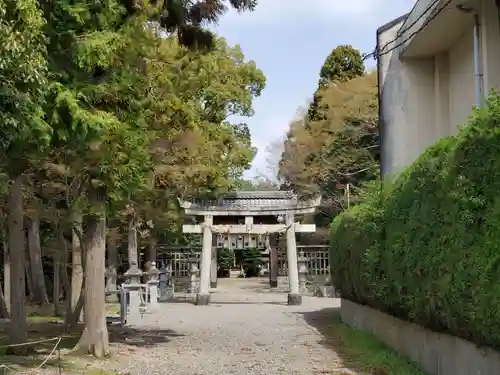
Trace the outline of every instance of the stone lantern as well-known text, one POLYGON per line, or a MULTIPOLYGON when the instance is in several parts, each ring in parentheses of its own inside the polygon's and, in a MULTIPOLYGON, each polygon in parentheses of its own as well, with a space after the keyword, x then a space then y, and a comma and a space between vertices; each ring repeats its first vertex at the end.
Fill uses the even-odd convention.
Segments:
POLYGON ((304 256, 304 253, 302 249, 299 253, 299 256, 297 260, 298 267, 299 281, 299 289, 301 293, 303 293, 307 292, 306 284, 307 280, 307 276, 309 273, 308 267, 308 263, 309 259, 308 258, 304 256))
POLYGON ((173 298, 173 292, 171 276, 171 271, 170 266, 169 264, 165 265, 159 270, 159 279, 158 283, 159 293, 159 302, 165 302, 173 298))
POLYGON ((189 270, 190 276, 190 285, 189 292, 194 294, 198 292, 198 272, 199 274, 198 263, 199 261, 197 257, 193 254, 192 254, 189 259, 190 271, 189 270))
POLYGON ((158 306, 158 285, 159 271, 156 266, 156 262, 153 261, 150 268, 147 273, 148 277, 149 303, 152 310, 156 309, 158 306))
POLYGON ((141 285, 140 280, 142 275, 142 271, 138 268, 137 261, 131 261, 130 267, 124 275, 126 278, 127 282, 124 286, 124 293, 127 298, 128 294, 128 299, 130 311, 129 315, 127 319, 127 323, 131 325, 135 325, 140 324, 142 318, 141 315, 141 298, 140 293, 141 285))

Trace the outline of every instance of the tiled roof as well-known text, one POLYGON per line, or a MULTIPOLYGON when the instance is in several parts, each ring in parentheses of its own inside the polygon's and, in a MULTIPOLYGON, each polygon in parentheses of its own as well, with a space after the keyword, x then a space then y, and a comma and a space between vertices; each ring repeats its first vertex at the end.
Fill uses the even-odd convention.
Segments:
POLYGON ((231 192, 224 195, 223 199, 295 199, 298 197, 291 191, 283 191, 269 190, 267 191, 241 191, 231 192))
POLYGON ((210 211, 218 211, 222 210, 229 211, 270 211, 293 210, 299 208, 311 207, 311 201, 299 201, 296 194, 290 191, 239 191, 229 193, 217 200, 205 201, 197 200, 189 202, 184 202, 180 201, 183 208, 196 209, 210 211))
POLYGON ((280 209, 286 207, 295 207, 297 204, 297 197, 292 191, 238 191, 234 192, 228 193, 218 200, 208 201, 194 201, 193 203, 200 207, 203 207, 208 209, 213 208, 214 210, 222 208, 228 210, 243 210, 248 209, 252 210, 261 209, 280 209))

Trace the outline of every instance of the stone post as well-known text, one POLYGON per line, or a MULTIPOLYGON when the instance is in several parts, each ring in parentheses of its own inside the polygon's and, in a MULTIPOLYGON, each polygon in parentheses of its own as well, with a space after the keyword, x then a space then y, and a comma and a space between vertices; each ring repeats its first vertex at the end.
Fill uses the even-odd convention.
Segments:
POLYGON ((286 214, 286 224, 287 228, 286 232, 287 254, 288 272, 289 284, 288 305, 301 305, 302 299, 299 288, 299 279, 298 270, 297 253, 295 231, 295 219, 293 214, 286 214))
POLYGON ((299 285, 299 290, 302 294, 307 292, 306 284, 307 282, 307 276, 309 272, 307 262, 310 260, 304 256, 304 252, 302 250, 299 252, 299 256, 297 261, 298 263, 299 285))
POLYGON ((170 276, 171 274, 170 269, 170 265, 164 266, 159 270, 159 280, 158 284, 159 294, 159 302, 166 302, 174 297, 173 295, 173 291, 170 284, 170 276))
POLYGON ((153 261, 150 268, 147 273, 148 273, 148 286, 150 299, 149 304, 150 309, 153 311, 157 310, 158 306, 158 283, 159 271, 156 266, 156 262, 153 261))
POLYGON ((272 244, 270 236, 272 235, 268 235, 266 239, 266 246, 269 250, 269 265, 268 263, 269 271, 269 284, 270 288, 278 288, 278 277, 279 271, 278 256, 277 235, 273 233, 273 239, 272 244))
POLYGON ((210 286, 210 275, 212 247, 212 233, 211 226, 213 223, 213 217, 210 215, 206 215, 205 218, 203 228, 203 234, 202 251, 200 261, 200 278, 199 291, 196 297, 195 305, 208 305, 210 301, 210 296, 209 292, 210 286))
POLYGON ((141 288, 140 279, 142 275, 142 271, 138 268, 136 260, 132 260, 129 270, 124 275, 127 279, 127 284, 123 285, 125 293, 128 293, 128 297, 129 307, 130 310, 127 319, 127 323, 130 325, 137 325, 141 323, 142 318, 140 308, 141 310, 141 301, 140 290, 141 288))
POLYGON ((199 272, 198 265, 198 258, 194 256, 194 254, 192 254, 192 255, 189 259, 190 267, 190 282, 189 293, 194 294, 198 292, 199 290, 198 276, 199 272))
POLYGON ((217 276, 217 270, 218 266, 217 261, 217 248, 213 247, 212 249, 211 260, 210 281, 210 288, 217 288, 218 277, 217 276))

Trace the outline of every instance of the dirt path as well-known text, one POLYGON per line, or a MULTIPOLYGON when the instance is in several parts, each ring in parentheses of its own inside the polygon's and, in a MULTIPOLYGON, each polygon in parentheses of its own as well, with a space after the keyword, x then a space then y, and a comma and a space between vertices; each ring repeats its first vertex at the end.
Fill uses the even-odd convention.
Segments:
POLYGON ((157 314, 145 315, 144 324, 139 328, 150 330, 147 334, 140 334, 140 340, 129 337, 126 344, 115 344, 118 354, 106 365, 116 370, 134 375, 149 375, 162 374, 185 375, 240 374, 244 375, 259 374, 346 374, 351 373, 342 368, 335 352, 321 344, 323 338, 317 330, 307 324, 308 318, 323 309, 339 307, 339 299, 304 297, 302 306, 286 306, 286 293, 269 291, 264 280, 246 279, 222 279, 212 295, 212 305, 204 307, 181 302, 162 304, 157 314))

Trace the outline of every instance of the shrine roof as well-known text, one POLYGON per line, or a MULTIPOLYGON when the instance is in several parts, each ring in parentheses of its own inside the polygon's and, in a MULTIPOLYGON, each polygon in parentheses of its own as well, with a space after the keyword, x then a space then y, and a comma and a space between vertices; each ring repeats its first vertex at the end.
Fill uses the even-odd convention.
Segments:
POLYGON ((283 199, 292 200, 290 199, 297 200, 297 195, 291 191, 286 191, 268 190, 266 191, 238 191, 226 193, 223 197, 223 199, 231 199, 235 200, 248 199, 283 199))
POLYGON ((314 208, 319 204, 320 198, 307 201, 302 201, 298 199, 296 194, 291 191, 239 191, 227 193, 219 199, 206 201, 194 200, 190 202, 179 200, 180 206, 185 210, 186 214, 197 215, 209 214, 218 215, 277 215, 293 211, 296 213, 310 213, 314 212, 314 208))

